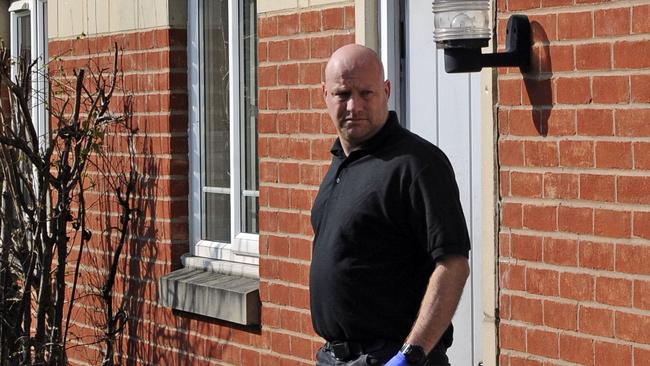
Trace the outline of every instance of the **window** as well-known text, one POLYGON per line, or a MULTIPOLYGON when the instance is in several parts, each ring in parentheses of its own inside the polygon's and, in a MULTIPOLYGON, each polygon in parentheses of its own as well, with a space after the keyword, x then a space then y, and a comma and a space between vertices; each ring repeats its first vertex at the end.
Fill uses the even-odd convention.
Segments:
POLYGON ((37 133, 42 137, 47 131, 47 114, 45 108, 47 92, 46 73, 47 51, 46 17, 47 11, 47 0, 19 0, 11 2, 9 7, 10 19, 10 41, 11 57, 18 61, 12 65, 12 74, 15 78, 18 73, 20 62, 36 62, 33 67, 31 76, 32 92, 30 101, 32 109, 32 114, 37 133))
POLYGON ((195 8, 190 10, 190 75, 191 125, 190 129, 191 165, 190 229, 191 255, 184 258, 185 266, 209 268, 220 272, 258 276, 258 195, 257 119, 256 52, 256 5, 254 0, 194 0, 195 8))
POLYGON ((246 325, 260 324, 261 303, 259 298, 258 195, 257 149, 256 24, 255 0, 189 0, 188 5, 188 47, 190 94, 190 254, 183 257, 183 268, 162 276, 160 280, 160 304, 175 309, 246 325))

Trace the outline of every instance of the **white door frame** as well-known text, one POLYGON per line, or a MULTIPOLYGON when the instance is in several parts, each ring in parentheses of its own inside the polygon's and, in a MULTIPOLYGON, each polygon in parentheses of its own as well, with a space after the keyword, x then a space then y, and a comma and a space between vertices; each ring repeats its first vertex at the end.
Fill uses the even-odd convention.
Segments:
POLYGON ((404 29, 405 55, 404 85, 400 85, 399 24, 399 7, 393 0, 380 0, 379 13, 380 54, 385 66, 385 73, 391 84, 405 89, 403 95, 406 103, 402 103, 398 97, 401 93, 392 93, 390 105, 393 109, 405 106, 406 125, 410 129, 442 148, 452 161, 461 191, 461 196, 472 242, 470 257, 472 273, 465 290, 454 321, 456 326, 454 346, 448 352, 453 365, 474 366, 480 363, 491 365, 496 363, 496 332, 494 315, 496 306, 495 275, 494 184, 493 150, 494 138, 491 93, 491 74, 489 70, 483 73, 449 75, 444 70, 442 51, 436 50, 432 38, 433 33, 431 3, 406 0, 404 29), (455 105, 464 100, 467 106, 453 111, 455 105), (421 102, 423 96, 435 98, 435 102, 421 102), (470 351, 466 341, 469 336, 472 340, 470 351), (461 143, 445 136, 457 136, 461 143), (417 83, 408 83, 412 77, 417 83))

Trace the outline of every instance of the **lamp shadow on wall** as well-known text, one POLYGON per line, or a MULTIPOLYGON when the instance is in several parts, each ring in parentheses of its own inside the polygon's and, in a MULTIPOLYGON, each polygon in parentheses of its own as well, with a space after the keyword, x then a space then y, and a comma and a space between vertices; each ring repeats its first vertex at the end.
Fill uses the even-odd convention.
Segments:
POLYGON ((547 136, 549 129, 548 123, 553 105, 552 70, 552 63, 548 36, 542 25, 536 21, 532 21, 531 25, 533 48, 531 55, 531 63, 529 69, 524 73, 523 78, 525 89, 524 101, 529 102, 532 107, 532 118, 538 133, 542 136, 547 136))

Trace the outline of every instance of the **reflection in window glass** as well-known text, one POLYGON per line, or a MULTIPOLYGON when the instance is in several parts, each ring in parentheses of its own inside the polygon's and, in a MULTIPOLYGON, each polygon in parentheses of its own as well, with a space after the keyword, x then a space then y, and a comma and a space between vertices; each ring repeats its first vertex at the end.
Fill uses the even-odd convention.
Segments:
POLYGON ((256 72, 257 63, 256 50, 256 12, 254 0, 246 0, 243 9, 243 32, 241 36, 242 52, 242 75, 245 80, 241 98, 242 110, 241 114, 244 119, 242 150, 242 181, 244 185, 242 192, 242 224, 241 231, 249 233, 258 233, 257 213, 259 209, 258 198, 259 192, 258 175, 257 132, 256 122, 257 118, 257 103, 256 72))
POLYGON ((241 224, 239 231, 247 233, 258 233, 257 213, 258 209, 258 193, 257 120, 256 51, 256 15, 255 0, 239 1, 239 31, 240 53, 238 59, 241 72, 241 91, 239 97, 240 121, 232 121, 229 109, 229 86, 230 74, 228 37, 229 33, 228 6, 229 0, 211 0, 202 2, 201 32, 202 36, 200 49, 201 65, 201 148, 202 230, 201 239, 220 242, 230 242, 232 234, 230 230, 233 209, 230 203, 230 194, 238 194, 240 198, 241 224), (240 136, 234 136, 239 146, 230 147, 231 122, 240 124, 240 136), (241 181, 241 187, 231 187, 232 174, 238 174, 241 181), (235 158, 242 162, 235 173, 230 171, 231 161, 235 158), (241 154, 234 158, 231 153, 241 154))

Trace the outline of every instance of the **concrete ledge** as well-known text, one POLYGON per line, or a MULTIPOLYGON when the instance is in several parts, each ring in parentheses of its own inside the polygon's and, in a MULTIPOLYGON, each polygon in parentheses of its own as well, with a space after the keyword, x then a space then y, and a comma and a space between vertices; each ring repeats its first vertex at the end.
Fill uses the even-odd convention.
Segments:
POLYGON ((160 303, 164 306, 192 313, 245 325, 255 325, 260 323, 260 311, 261 305, 259 295, 259 279, 224 274, 192 268, 184 268, 168 274, 160 278, 160 303))

